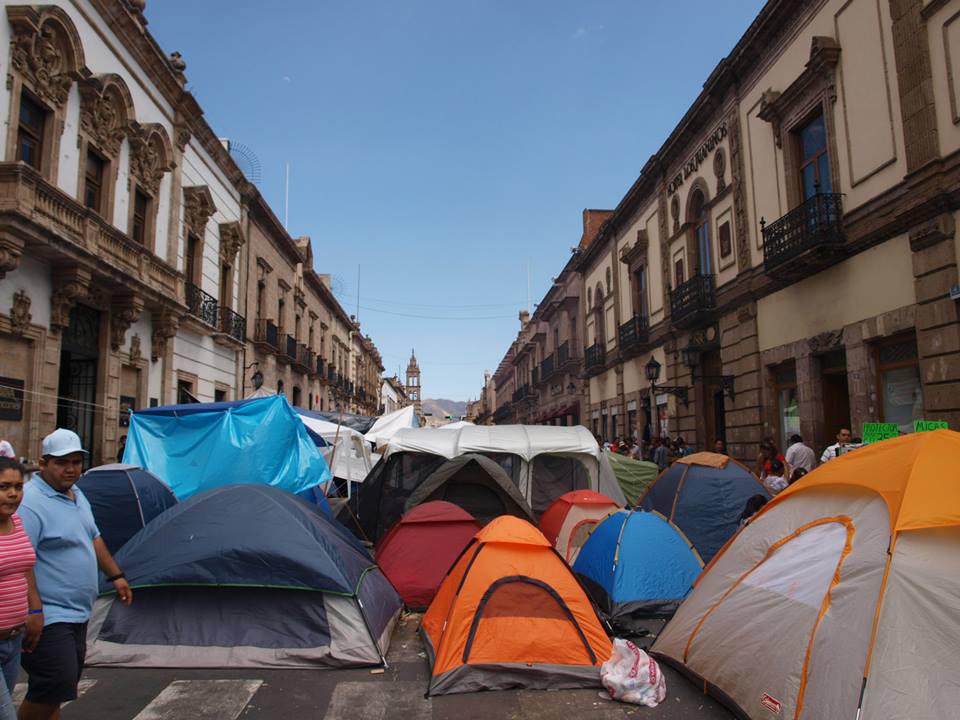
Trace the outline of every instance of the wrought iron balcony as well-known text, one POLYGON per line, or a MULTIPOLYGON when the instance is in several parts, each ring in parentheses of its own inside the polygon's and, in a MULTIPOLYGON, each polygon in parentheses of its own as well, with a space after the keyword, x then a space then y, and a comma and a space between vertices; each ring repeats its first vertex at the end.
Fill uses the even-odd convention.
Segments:
POLYGON ((197 286, 186 282, 185 287, 186 303, 190 314, 207 324, 214 327, 218 327, 218 302, 214 297, 205 292, 197 286))
POLYGON ((585 349, 585 367, 589 371, 604 367, 606 359, 605 354, 605 348, 601 343, 597 343, 585 349))
POLYGON ((559 346, 557 353, 557 367, 561 368, 571 359, 569 351, 569 342, 564 342, 559 346))
POLYGON ((619 326, 619 345, 622 353, 629 353, 639 350, 648 340, 649 321, 647 317, 635 315, 624 323, 619 326))
POLYGON ((246 322, 244 317, 235 312, 231 308, 219 307, 219 321, 218 325, 220 332, 239 342, 244 342, 246 335, 246 322))
POLYGON ((776 221, 767 224, 761 219, 764 256, 764 269, 770 276, 787 279, 798 279, 818 271, 842 255, 846 239, 843 223, 842 194, 818 193, 776 221))
POLYGON ((315 359, 314 373, 319 376, 322 381, 325 374, 323 358, 316 354, 315 359))
POLYGON ((541 362, 540 369, 540 377, 541 381, 545 381, 553 374, 555 367, 555 358, 554 354, 550 354, 541 362))
POLYGON ((531 370, 531 378, 530 385, 537 385, 539 382, 539 371, 536 367, 531 370))
POLYGON ((680 327, 691 326, 707 318, 716 305, 715 296, 714 275, 698 275, 694 276, 674 289, 670 291, 671 315, 672 322, 680 327))
POLYGON ((515 403, 525 399, 531 395, 530 386, 529 384, 525 384, 519 388, 513 393, 511 401, 515 403))
POLYGON ((278 336, 279 334, 277 326, 269 319, 257 319, 254 328, 254 343, 265 345, 275 351, 278 346, 278 336))
POLYGON ((335 368, 332 364, 328 364, 327 369, 327 382, 331 385, 335 384, 337 374, 336 376, 335 368))

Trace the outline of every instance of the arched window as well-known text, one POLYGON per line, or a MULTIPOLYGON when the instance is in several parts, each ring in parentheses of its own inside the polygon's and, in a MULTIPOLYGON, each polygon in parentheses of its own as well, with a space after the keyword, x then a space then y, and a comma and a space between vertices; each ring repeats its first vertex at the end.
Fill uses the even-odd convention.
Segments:
POLYGON ((692 192, 689 203, 688 219, 692 226, 697 249, 698 273, 705 276, 712 274, 712 262, 709 229, 709 216, 705 208, 706 199, 702 190, 698 188, 692 192))
POLYGON ((594 295, 596 305, 594 309, 594 330, 595 344, 603 344, 605 341, 604 312, 603 291, 602 287, 598 282, 594 295))

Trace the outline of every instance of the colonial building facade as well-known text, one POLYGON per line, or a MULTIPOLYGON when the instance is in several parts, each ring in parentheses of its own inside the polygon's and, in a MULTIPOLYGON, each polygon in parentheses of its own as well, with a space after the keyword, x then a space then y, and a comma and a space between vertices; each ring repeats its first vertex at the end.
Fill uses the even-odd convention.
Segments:
POLYGON ((579 305, 585 332, 584 380, 589 383, 586 424, 605 437, 666 432, 702 449, 723 438, 736 457, 753 458, 760 438, 773 435, 782 445, 797 431, 820 451, 842 426, 859 433, 865 421, 895 422, 908 431, 915 419, 941 419, 960 427, 960 327, 958 313, 956 212, 960 205, 960 115, 956 111, 957 79, 951 58, 960 55, 960 2, 834 0, 805 3, 770 0, 736 46, 708 77, 703 90, 576 262, 585 287, 579 305))
MULTIPOLYGON (((298 245, 282 232, 254 186, 246 180, 206 121, 195 98, 186 90, 185 63, 177 52, 166 56, 147 31, 142 2, 93 0, 86 4, 6 5, 0 27, 0 47, 8 47, 6 92, 0 94, 0 115, 6 119, 7 135, 0 152, 0 436, 11 441, 20 455, 37 458, 40 439, 58 425, 75 429, 92 452, 92 463, 114 460, 131 409, 167 403, 237 399, 252 389, 246 371, 256 359, 256 324, 246 322, 256 301, 258 257, 248 239, 256 232, 258 253, 265 243, 280 249, 270 257, 279 267, 289 260, 289 332, 308 292, 314 309, 303 306, 296 361, 308 360, 299 343, 324 358, 324 348, 311 347, 306 324, 318 334, 324 321, 343 348, 339 361, 351 409, 360 412, 377 408, 379 357, 369 338, 359 338, 359 325, 345 315, 324 281, 313 272, 308 240, 298 245)), ((321 366, 313 362, 300 385, 289 377, 291 400, 305 405, 332 402, 319 380, 321 366)), ((262 357, 265 374, 276 369, 262 357)))

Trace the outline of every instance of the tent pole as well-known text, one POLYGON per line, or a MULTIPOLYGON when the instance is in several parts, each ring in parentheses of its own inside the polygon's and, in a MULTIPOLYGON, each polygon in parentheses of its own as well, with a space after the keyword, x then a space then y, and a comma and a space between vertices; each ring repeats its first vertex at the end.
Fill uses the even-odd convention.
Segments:
MULTIPOLYGON (((342 402, 337 404, 339 405, 339 411, 337 427, 334 442, 333 449, 330 460, 331 484, 335 486, 334 475, 334 464, 338 445, 343 413, 342 402)), ((347 480, 348 498, 350 488, 349 483, 350 481, 348 476, 347 480)))

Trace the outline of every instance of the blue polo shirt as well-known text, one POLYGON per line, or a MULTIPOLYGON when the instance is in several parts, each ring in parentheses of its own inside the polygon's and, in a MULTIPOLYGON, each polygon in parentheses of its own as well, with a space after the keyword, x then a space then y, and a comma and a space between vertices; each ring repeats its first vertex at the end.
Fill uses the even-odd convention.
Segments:
POLYGON ((100 534, 95 522, 89 502, 77 487, 72 488, 75 500, 53 489, 38 473, 25 485, 23 499, 18 511, 25 531, 30 538, 36 551, 37 559, 34 570, 37 584, 43 605, 45 625, 56 623, 83 623, 89 619, 94 601, 98 593, 98 569, 93 540, 100 534))

